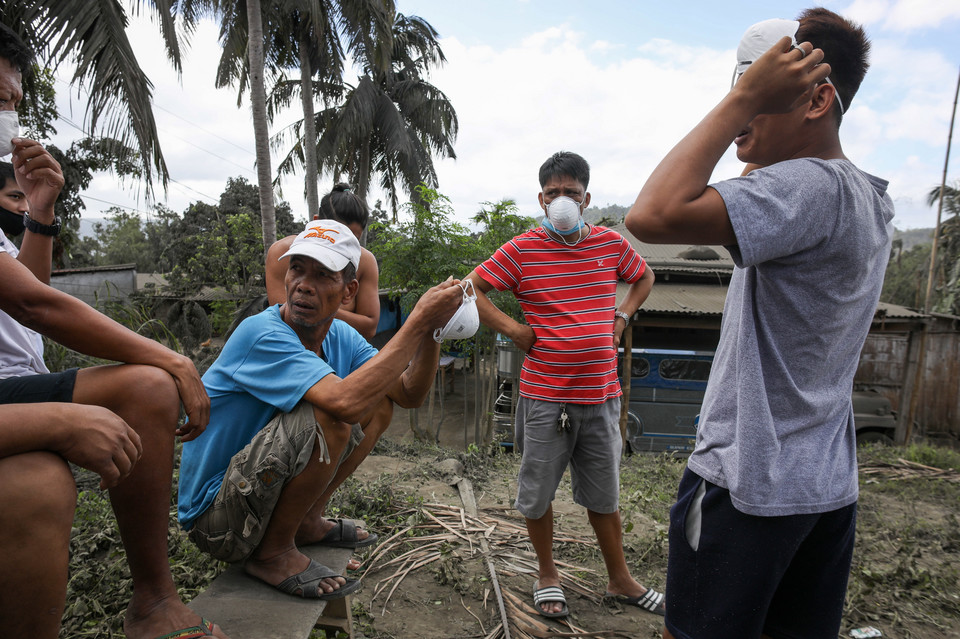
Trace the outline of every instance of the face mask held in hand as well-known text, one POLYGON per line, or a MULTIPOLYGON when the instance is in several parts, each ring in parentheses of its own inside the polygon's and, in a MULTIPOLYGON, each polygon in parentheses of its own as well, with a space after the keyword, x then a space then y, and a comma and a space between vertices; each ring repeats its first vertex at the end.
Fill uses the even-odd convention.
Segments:
POLYGON ((436 342, 440 343, 445 339, 465 339, 471 337, 477 332, 480 323, 476 300, 477 296, 471 280, 464 280, 459 285, 463 290, 463 298, 460 306, 452 317, 442 329, 436 329, 433 336, 436 342))
POLYGON ((19 137, 19 120, 16 111, 0 111, 0 157, 8 155, 12 153, 13 149, 12 139, 19 137))

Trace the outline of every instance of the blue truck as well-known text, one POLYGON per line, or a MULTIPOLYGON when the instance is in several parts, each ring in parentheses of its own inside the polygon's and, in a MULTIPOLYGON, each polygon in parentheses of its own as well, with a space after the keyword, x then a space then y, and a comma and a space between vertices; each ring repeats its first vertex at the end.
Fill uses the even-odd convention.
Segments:
MULTIPOLYGON (((694 448, 699 414, 714 356, 712 351, 658 349, 640 349, 632 349, 626 433, 626 452, 673 452, 688 455, 694 448)), ((852 396, 858 443, 873 442, 892 443, 896 424, 896 416, 888 399, 879 393, 871 391, 854 391, 852 396)), ((624 373, 624 352, 621 348, 618 357, 618 369, 624 394, 627 388, 624 373)))

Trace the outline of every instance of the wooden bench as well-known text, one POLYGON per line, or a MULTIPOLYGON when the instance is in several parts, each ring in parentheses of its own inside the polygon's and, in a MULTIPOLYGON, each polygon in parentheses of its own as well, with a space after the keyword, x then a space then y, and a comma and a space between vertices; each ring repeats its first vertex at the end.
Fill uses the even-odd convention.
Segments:
MULTIPOLYGON (((282 593, 261 581, 245 574, 239 565, 232 565, 215 579, 210 586, 188 604, 192 609, 205 618, 218 624, 231 639, 285 639, 308 638, 315 627, 343 632, 352 637, 351 595, 331 601, 298 598, 282 593)), ((345 574, 347 562, 353 554, 354 550, 317 546, 308 546, 300 549, 306 555, 340 573, 345 574)))

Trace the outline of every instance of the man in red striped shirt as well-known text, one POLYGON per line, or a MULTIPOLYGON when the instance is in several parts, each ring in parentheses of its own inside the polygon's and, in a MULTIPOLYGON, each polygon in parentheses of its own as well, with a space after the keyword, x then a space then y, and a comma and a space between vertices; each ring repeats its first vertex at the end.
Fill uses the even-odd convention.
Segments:
POLYGON ((586 508, 608 571, 607 597, 663 615, 663 595, 638 583, 630 574, 623 553, 619 503, 619 465, 622 443, 619 428, 621 391, 616 370, 616 350, 630 318, 649 295, 655 277, 641 256, 615 231, 583 223, 582 212, 590 203, 588 162, 575 153, 558 152, 541 166, 539 204, 547 213, 542 225, 507 242, 469 275, 478 293, 477 304, 481 322, 511 339, 526 355, 520 379, 514 442, 522 456, 515 507, 523 514, 539 562, 539 579, 534 586, 534 601, 541 616, 563 617, 569 614, 552 554, 553 532, 552 501, 561 477, 569 463, 575 501, 586 508), (512 290, 521 306, 527 324, 519 323, 495 307, 485 295, 491 290, 512 290), (617 306, 616 291, 618 279, 632 284, 627 295, 617 306))

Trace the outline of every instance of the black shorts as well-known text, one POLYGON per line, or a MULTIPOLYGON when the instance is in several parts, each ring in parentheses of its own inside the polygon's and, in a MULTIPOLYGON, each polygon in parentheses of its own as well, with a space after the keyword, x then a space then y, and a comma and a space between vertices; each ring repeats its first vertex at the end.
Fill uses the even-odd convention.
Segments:
POLYGON ((56 402, 63 403, 72 403, 73 395, 78 368, 73 368, 62 372, 14 377, 0 380, 0 404, 56 402))
POLYGON ((767 517, 748 515, 735 509, 727 490, 707 482, 687 468, 681 480, 677 500, 670 513, 669 548, 665 626, 678 639, 741 639, 765 634, 773 638, 816 639, 838 636, 855 539, 856 503, 825 513, 767 517))

